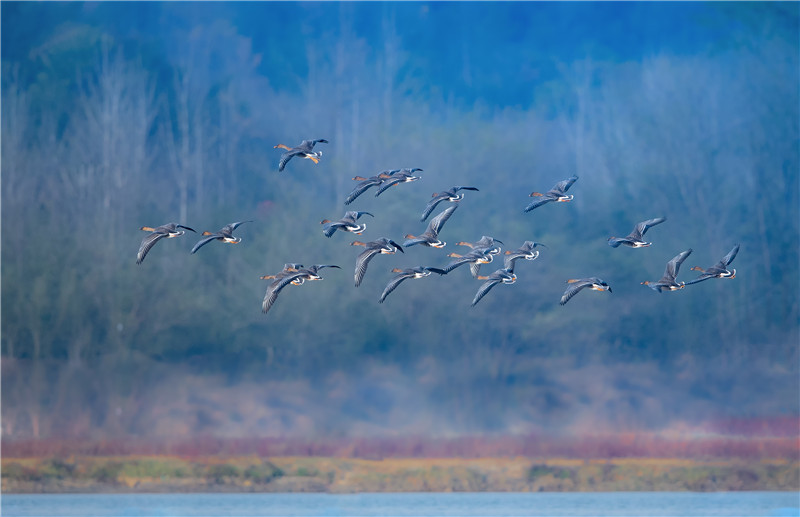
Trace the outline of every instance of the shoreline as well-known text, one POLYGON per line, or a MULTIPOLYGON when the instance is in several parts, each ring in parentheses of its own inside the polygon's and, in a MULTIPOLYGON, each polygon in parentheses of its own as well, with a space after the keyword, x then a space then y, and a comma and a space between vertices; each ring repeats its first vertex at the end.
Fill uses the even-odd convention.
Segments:
POLYGON ((800 491, 800 461, 785 459, 762 459, 749 461, 738 458, 697 460, 678 458, 620 458, 584 460, 561 458, 502 457, 469 459, 461 458, 403 458, 369 459, 326 457, 260 457, 252 455, 187 457, 165 456, 71 456, 64 458, 2 458, 2 493, 200 493, 304 493, 429 492, 587 492, 666 491, 716 492, 723 491, 800 491))

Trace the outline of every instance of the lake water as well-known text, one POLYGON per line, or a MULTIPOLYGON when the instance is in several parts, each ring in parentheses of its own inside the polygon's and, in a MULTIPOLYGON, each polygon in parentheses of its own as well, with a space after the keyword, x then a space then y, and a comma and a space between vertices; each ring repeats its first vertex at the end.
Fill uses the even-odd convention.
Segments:
POLYGON ((723 493, 625 492, 618 493, 381 493, 336 495, 330 494, 39 494, 31 495, 13 494, 1 496, 2 515, 6 517, 28 516, 45 517, 120 517, 163 516, 177 517, 346 516, 502 516, 506 517, 525 516, 689 516, 696 517, 730 516, 745 517, 768 516, 800 517, 800 494, 793 492, 747 492, 723 493))

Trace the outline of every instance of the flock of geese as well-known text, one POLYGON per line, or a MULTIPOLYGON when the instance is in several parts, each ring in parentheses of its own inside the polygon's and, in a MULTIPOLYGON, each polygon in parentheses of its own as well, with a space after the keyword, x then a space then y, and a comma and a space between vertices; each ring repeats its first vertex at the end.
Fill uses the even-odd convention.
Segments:
MULTIPOLYGON (((455 244, 471 248, 465 254, 451 253, 446 256, 453 259, 442 268, 423 266, 404 269, 396 268, 390 270, 395 273, 384 289, 378 301, 382 303, 404 280, 424 278, 432 274, 446 275, 458 267, 469 264, 472 277, 483 281, 470 304, 474 306, 497 285, 516 283, 515 262, 521 259, 532 261, 539 257, 539 251, 534 249, 545 244, 527 240, 515 251, 507 250, 504 255, 503 267, 487 275, 480 275, 481 265, 491 263, 495 256, 501 253, 503 242, 490 236, 485 236, 473 243, 461 241, 455 244)), ((454 203, 431 219, 425 231, 417 236, 407 234, 402 245, 391 239, 383 237, 369 242, 353 241, 351 245, 366 248, 356 256, 354 279, 356 288, 361 285, 371 260, 378 255, 385 254, 405 253, 403 248, 419 245, 437 248, 444 248, 446 243, 439 238, 442 228, 456 210, 466 191, 479 191, 475 186, 454 186, 446 190, 434 193, 421 214, 420 222, 424 222, 442 202, 454 203)), ((713 278, 734 278, 737 270, 728 268, 740 249, 737 243, 724 258, 709 268, 692 267, 691 270, 702 271, 697 277, 687 282, 677 280, 680 267, 693 250, 682 251, 667 263, 664 274, 660 280, 641 282, 657 292, 681 290, 687 286, 713 278)), ((308 267, 295 263, 286 263, 281 271, 259 278, 272 281, 267 288, 262 304, 262 312, 267 313, 276 301, 280 292, 289 285, 301 285, 308 281, 321 280, 320 271, 326 268, 342 268, 332 264, 319 264, 308 267)), ((405 168, 384 171, 369 178, 356 176, 352 179, 359 182, 346 198, 344 204, 349 205, 370 188, 376 187, 376 198, 393 186, 418 180, 421 168, 405 168)), ((141 264, 152 247, 160 240, 178 237, 189 231, 197 233, 194 229, 176 222, 154 227, 140 227, 149 234, 142 240, 135 263, 141 264)), ((362 235, 367 225, 359 220, 366 215, 374 217, 370 212, 348 210, 341 219, 334 221, 326 219, 321 221, 323 234, 330 239, 337 231, 362 235)), ((557 183, 546 193, 533 192, 528 196, 537 198, 523 209, 525 214, 550 202, 570 202, 574 196, 566 193, 577 180, 576 175, 557 183)), ((323 151, 314 151, 315 144, 329 142, 324 139, 302 140, 298 146, 292 147, 280 144, 273 147, 285 150, 279 160, 279 171, 283 171, 289 161, 295 157, 311 160, 315 164, 319 163, 323 151)), ((639 222, 627 237, 609 237, 608 244, 615 249, 621 245, 633 248, 647 247, 652 244, 643 239, 649 229, 666 221, 665 216, 639 222)), ((567 287, 559 302, 562 306, 583 289, 612 292, 610 285, 598 277, 567 279, 567 287)), ((201 239, 191 249, 192 254, 213 240, 231 244, 241 243, 241 237, 234 237, 232 232, 241 225, 252 221, 241 221, 228 224, 216 232, 203 231, 201 239)))

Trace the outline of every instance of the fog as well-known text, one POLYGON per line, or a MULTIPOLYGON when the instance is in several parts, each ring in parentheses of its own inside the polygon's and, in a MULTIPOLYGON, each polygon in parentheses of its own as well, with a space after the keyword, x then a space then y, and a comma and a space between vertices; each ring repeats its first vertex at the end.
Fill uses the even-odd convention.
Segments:
MULTIPOLYGON (((248 3, 2 3, 2 415, 3 437, 371 436, 614 432, 701 424, 710 420, 798 415, 799 270, 800 266, 798 4, 789 3, 248 3), (513 251, 528 239, 546 244, 535 261, 516 262, 517 283, 497 286, 474 308, 469 304, 480 285, 465 268, 403 283, 380 305, 378 299, 396 267, 445 266, 458 241, 475 241, 492 235, 513 251), (440 233, 445 249, 418 247, 373 259, 360 288, 352 286, 357 240, 394 239, 425 231, 419 216, 432 194, 455 185, 473 186, 440 233), (640 282, 659 280, 669 259, 691 247, 677 280, 686 282, 721 259, 739 243, 735 279, 712 279, 675 292, 655 293, 640 282), (340 265, 321 272, 324 280, 285 288, 268 314, 260 312, 268 281, 258 279, 290 263, 340 265), (403 167, 423 168, 420 181, 397 185, 377 197, 373 188, 346 207, 344 200, 360 177, 403 167), (176 222, 198 231, 157 243, 140 266, 135 262, 144 227, 176 222), (346 210, 370 211, 364 235, 322 235, 320 220, 341 218, 346 210), (533 191, 543 192, 574 174, 573 200, 522 213, 533 191), (320 164, 295 157, 278 173, 279 145, 322 138, 320 164), (668 219, 647 232, 650 248, 610 248, 607 238, 627 235, 639 221, 661 216, 668 219), (249 219, 234 232, 241 244, 211 243, 190 255, 199 233, 249 219), (604 278, 613 293, 584 290, 562 307, 558 303, 569 278, 604 278)), ((480 270, 487 274, 503 266, 497 259, 480 270)))

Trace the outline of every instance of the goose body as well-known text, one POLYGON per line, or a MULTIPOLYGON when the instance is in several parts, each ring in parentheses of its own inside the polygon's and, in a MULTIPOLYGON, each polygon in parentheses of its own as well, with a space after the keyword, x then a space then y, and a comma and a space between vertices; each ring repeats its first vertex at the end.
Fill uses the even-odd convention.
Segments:
POLYGON ((216 240, 230 244, 237 244, 241 242, 241 237, 235 237, 231 234, 236 228, 242 224, 253 221, 242 221, 228 224, 217 232, 212 233, 212 232, 205 231, 201 234, 205 237, 197 242, 191 251, 192 254, 196 253, 201 247, 214 240, 216 240))
POLYGON ((440 203, 444 201, 457 202, 464 198, 464 193, 457 193, 461 190, 479 191, 477 188, 468 186, 455 186, 442 192, 434 193, 425 208, 420 219, 423 223, 436 207, 440 203))
POLYGON ((415 176, 414 173, 423 170, 419 168, 406 168, 389 171, 386 172, 390 177, 385 179, 376 192, 375 197, 377 197, 389 188, 397 184, 415 181, 420 179, 420 176, 415 176))
POLYGON ((273 148, 279 148, 287 150, 281 155, 279 163, 279 171, 283 171, 289 160, 296 156, 311 160, 316 164, 318 163, 322 155, 322 151, 313 151, 314 146, 318 143, 328 143, 328 141, 324 139, 315 139, 313 140, 303 140, 297 147, 290 147, 280 143, 273 148))
POLYGON ((281 290, 290 284, 301 285, 306 281, 323 280, 318 271, 324 268, 341 268, 336 265, 326 265, 314 265, 307 268, 289 268, 294 271, 287 271, 286 266, 282 272, 275 275, 275 279, 267 288, 262 304, 262 312, 267 313, 274 304, 281 290))
POLYGON ((678 290, 684 288, 686 284, 683 282, 677 282, 676 278, 679 272, 680 266, 688 256, 692 253, 692 249, 689 249, 676 256, 668 262, 663 276, 659 281, 655 282, 646 281, 641 283, 656 291, 661 292, 665 290, 670 291, 678 290))
POLYGON ((706 269, 695 266, 690 269, 703 272, 696 278, 686 282, 686 286, 697 283, 713 278, 724 278, 733 279, 736 275, 736 269, 729 270, 728 267, 738 253, 740 245, 736 244, 725 257, 716 264, 706 269))
POLYGON ((528 196, 541 198, 529 204, 524 210, 525 213, 532 211, 532 210, 550 202, 568 202, 573 199, 573 195, 567 195, 566 192, 574 183, 579 178, 573 175, 573 176, 558 183, 546 193, 533 192, 528 196))
POLYGON ((418 236, 408 234, 404 237, 408 240, 404 241, 404 246, 408 247, 418 244, 425 246, 437 248, 442 248, 446 246, 446 242, 439 239, 439 233, 446 222, 458 207, 458 205, 454 205, 449 207, 440 213, 430 221, 425 232, 418 236))
POLYGON ((588 278, 567 280, 568 287, 562 296, 559 303, 562 305, 566 304, 570 299, 583 289, 588 288, 592 290, 613 292, 610 287, 604 280, 597 277, 590 277, 588 278))
POLYGON ((388 295, 396 289, 399 285, 399 284, 408 279, 417 279, 429 276, 433 272, 442 275, 446 273, 439 268, 425 267, 418 267, 403 269, 395 268, 391 271, 398 274, 391 279, 380 296, 379 303, 383 303, 388 295))
POLYGON ((633 230, 628 236, 620 238, 616 237, 610 237, 608 240, 608 244, 615 248, 621 245, 623 245, 634 248, 649 247, 652 243, 644 241, 644 235, 647 231, 650 228, 665 221, 666 217, 660 217, 651 219, 638 223, 633 230))
POLYGON ((515 283, 517 276, 506 268, 501 268, 487 276, 477 276, 478 279, 485 280, 476 293, 471 303, 473 307, 494 287, 499 284, 511 284, 515 283))
POLYGON ((138 250, 136 263, 141 265, 147 254, 157 242, 165 238, 173 238, 178 237, 184 234, 184 230, 188 230, 196 233, 196 231, 186 226, 175 223, 168 223, 154 228, 145 226, 141 227, 140 230, 150 232, 142 241, 138 250))
POLYGON ((351 242, 351 245, 357 245, 364 246, 366 249, 357 256, 354 277, 356 287, 360 286, 366 272, 369 263, 376 255, 383 254, 393 254, 399 251, 404 254, 402 247, 394 241, 387 238, 382 238, 366 243, 358 241, 351 242))
POLYGON ((331 221, 327 219, 322 220, 323 228, 324 235, 329 238, 338 230, 355 233, 356 235, 360 235, 366 228, 366 224, 360 224, 356 222, 361 216, 366 215, 374 217, 371 213, 363 211, 347 211, 343 217, 343 218, 337 221, 331 221))

